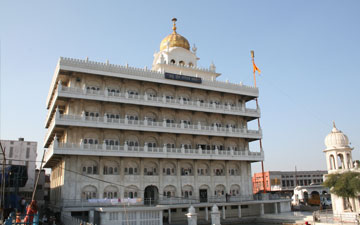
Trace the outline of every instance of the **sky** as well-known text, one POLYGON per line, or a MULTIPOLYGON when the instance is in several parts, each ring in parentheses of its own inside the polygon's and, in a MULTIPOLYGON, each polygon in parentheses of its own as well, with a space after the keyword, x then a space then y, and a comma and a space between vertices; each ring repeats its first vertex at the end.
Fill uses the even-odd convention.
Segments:
MULTIPOLYGON (((195 43, 198 49, 197 54, 200 58, 198 65, 208 67, 212 61, 222 75, 217 79, 254 86, 250 50, 255 50, 255 62, 262 72, 257 78, 260 95, 259 99, 265 156, 264 166, 266 170, 301 170, 326 170, 324 137, 332 130, 332 120, 349 137, 353 150, 353 159, 360 159, 360 117, 359 93, 360 73, 358 68, 360 60, 360 1, 354 0, 341 1, 323 0, 279 1, 275 0, 223 1, 202 0, 196 1, 48 1, 0 1, 0 139, 15 139, 19 137, 38 142, 38 158, 41 159, 43 142, 46 131, 44 125, 47 112, 45 104, 55 67, 60 56, 92 60, 117 64, 151 68, 154 52, 159 50, 160 41, 171 32, 172 18, 177 17, 177 32, 189 40, 191 46, 195 43)), ((260 163, 252 163, 253 172, 260 172, 260 163)), ((250 145, 251 150, 258 151, 258 141, 250 145)), ((256 121, 252 121, 249 127, 256 127, 256 121)))

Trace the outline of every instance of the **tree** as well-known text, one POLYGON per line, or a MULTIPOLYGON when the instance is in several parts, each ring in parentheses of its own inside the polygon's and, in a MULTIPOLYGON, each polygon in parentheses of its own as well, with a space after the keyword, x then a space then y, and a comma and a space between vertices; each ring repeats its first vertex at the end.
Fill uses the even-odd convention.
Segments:
POLYGON ((329 188, 331 193, 332 193, 340 197, 346 198, 350 204, 350 210, 353 211, 352 209, 353 209, 350 202, 350 198, 355 198, 360 192, 360 173, 354 172, 349 171, 349 172, 329 174, 326 178, 326 180, 323 185, 329 188))

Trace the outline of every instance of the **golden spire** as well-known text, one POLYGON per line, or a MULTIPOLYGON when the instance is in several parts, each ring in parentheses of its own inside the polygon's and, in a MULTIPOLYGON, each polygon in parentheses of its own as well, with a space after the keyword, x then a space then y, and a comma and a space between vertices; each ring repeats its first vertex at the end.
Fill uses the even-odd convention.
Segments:
POLYGON ((176 33, 176 23, 177 19, 175 18, 172 19, 173 23, 173 29, 172 27, 173 33, 176 33))

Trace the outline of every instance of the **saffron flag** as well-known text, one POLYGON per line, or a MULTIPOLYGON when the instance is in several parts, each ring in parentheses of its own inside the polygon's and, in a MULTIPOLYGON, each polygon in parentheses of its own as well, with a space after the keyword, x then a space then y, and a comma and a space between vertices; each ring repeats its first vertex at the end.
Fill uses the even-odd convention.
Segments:
POLYGON ((254 61, 253 62, 253 70, 254 74, 256 70, 260 76, 261 73, 261 70, 257 67, 254 61))

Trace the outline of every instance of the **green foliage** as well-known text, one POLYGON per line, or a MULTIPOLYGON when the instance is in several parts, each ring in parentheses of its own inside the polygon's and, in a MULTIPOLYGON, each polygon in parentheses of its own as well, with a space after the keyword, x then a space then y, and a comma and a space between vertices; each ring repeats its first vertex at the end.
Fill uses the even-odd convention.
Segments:
POLYGON ((331 193, 332 193, 338 196, 348 198, 352 198, 357 197, 357 194, 360 193, 360 173, 352 172, 346 172, 341 174, 337 173, 331 174, 328 175, 326 180, 323 185, 329 188, 330 188, 331 193))

